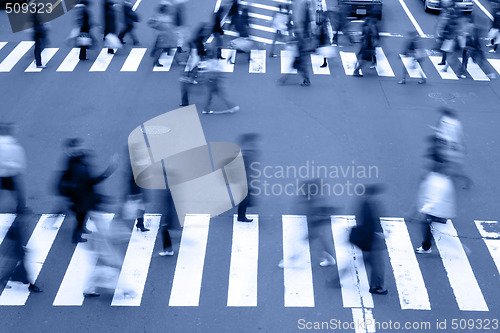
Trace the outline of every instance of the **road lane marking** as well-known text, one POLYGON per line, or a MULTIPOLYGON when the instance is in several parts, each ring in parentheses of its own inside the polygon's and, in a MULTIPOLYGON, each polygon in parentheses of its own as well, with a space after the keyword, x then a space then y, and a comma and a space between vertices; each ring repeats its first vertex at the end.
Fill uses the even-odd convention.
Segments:
POLYGON ((267 10, 279 12, 280 10, 277 6, 273 6, 265 5, 257 3, 252 3, 245 1, 239 1, 239 4, 246 6, 258 8, 267 10))
POLYGON ((347 308, 373 308, 373 299, 369 291, 369 285, 367 275, 361 250, 349 242, 349 237, 350 229, 356 225, 355 216, 331 216, 331 225, 334 241, 337 264, 343 302, 343 306, 347 308))
MULTIPOLYGON (((64 219, 64 215, 59 215, 43 214, 40 218, 26 246, 25 264, 27 268, 29 279, 31 283, 35 282, 40 272, 64 219)), ((30 293, 27 286, 18 283, 14 283, 9 280, 7 284, 12 289, 4 289, 0 297, 0 305, 24 305, 30 293)))
POLYGON ((149 269, 156 238, 160 225, 161 215, 145 214, 144 219, 145 227, 151 229, 147 232, 142 232, 134 228, 129 242, 116 287, 111 305, 114 306, 140 306, 149 269), (128 297, 123 293, 128 292, 128 297))
MULTIPOLYGON (((357 62, 357 58, 356 53, 352 52, 348 52, 340 51, 339 53, 341 58, 342 64, 346 75, 353 75, 355 67, 357 62)), ((362 74, 362 72, 360 69, 360 74, 362 74)))
POLYGON ((137 0, 133 6, 132 9, 134 11, 137 9, 142 0, 137 0))
POLYGON ((0 50, 8 43, 6 42, 0 42, 0 50))
MULTIPOLYGON (((420 78, 421 73, 423 73, 423 71, 419 63, 412 57, 408 57, 404 55, 400 54, 400 57, 407 72, 411 79, 412 78, 420 78)), ((426 78, 425 72, 424 74, 424 78, 426 78)))
POLYGON ((432 223, 433 234, 436 245, 439 250, 440 255, 460 310, 465 311, 489 311, 480 288, 474 274, 464 249, 459 239, 451 220, 448 220, 446 224, 440 223, 432 223))
POLYGON ((404 1, 405 0, 399 0, 399 1, 405 12, 415 28, 418 33, 419 33, 420 37, 424 37, 426 36, 425 34, 412 14, 404 1))
POLYGON ((31 48, 34 44, 34 42, 32 41, 21 41, 11 52, 0 64, 0 72, 8 72, 12 70, 12 69, 16 64, 31 48))
POLYGON ((266 50, 251 50, 250 57, 249 69, 249 73, 265 73, 266 71, 266 50))
POLYGON ((284 289, 284 307, 314 307, 314 296, 312 272, 310 250, 308 240, 308 228, 306 216, 292 215, 282 215, 283 241, 284 289))
POLYGON ((154 72, 166 72, 170 71, 176 52, 176 49, 171 49, 171 53, 170 56, 167 52, 163 52, 158 60, 160 64, 164 65, 162 66, 154 66, 153 69, 154 72))
POLYGON ((247 215, 253 222, 237 222, 237 215, 233 216, 233 231, 231 255, 229 278, 227 306, 233 306, 237 307, 244 306, 257 306, 258 258, 259 240, 258 215, 247 215))
POLYGON ((73 71, 79 62, 79 56, 80 48, 73 48, 68 54, 63 61, 56 71, 69 72, 73 71))
MULTIPOLYGON (((108 52, 108 48, 103 48, 96 59, 89 71, 92 72, 106 71, 107 68, 112 60, 114 56, 114 54, 110 54, 106 52, 108 52)), ((114 51, 116 52, 116 48, 114 51)))
MULTIPOLYGON (((82 306, 84 299, 84 290, 96 266, 98 256, 92 248, 93 243, 91 241, 84 243, 78 243, 75 249, 60 286, 53 303, 54 306, 82 306)), ((86 227, 92 232, 98 232, 94 222, 89 218, 86 223, 86 227)), ((107 223, 114 218, 114 214, 102 214, 102 217, 107 220, 105 223, 107 223)))
POLYGON ((475 223, 491 255, 499 273, 500 273, 500 226, 497 221, 477 221, 476 219, 475 223))
POLYGON ((403 218, 381 218, 381 224, 383 228, 389 256, 396 282, 401 308, 404 310, 408 309, 419 310, 431 310, 428 293, 423 278, 410 238, 405 222, 403 218))
POLYGON ((284 74, 297 74, 297 69, 293 68, 293 63, 295 59, 294 53, 296 53, 294 51, 290 50, 281 50, 281 54, 280 58, 281 62, 281 73, 284 74))
POLYGON ((255 13, 248 13, 249 17, 260 19, 268 21, 272 21, 273 17, 271 16, 264 15, 255 13))
POLYGON ((500 59, 487 59, 488 61, 496 71, 500 74, 500 59))
POLYGON ((181 238, 177 262, 175 270, 169 302, 169 306, 198 306, 199 302, 203 272, 210 220, 210 215, 198 214, 188 214, 186 216, 181 238))
POLYGON ((371 309, 363 308, 353 308, 352 311, 353 317, 353 321, 356 325, 355 326, 355 333, 375 333, 376 331, 375 326, 375 322, 372 311, 371 309))
MULTIPOLYGON (((262 43, 267 44, 272 44, 273 40, 271 39, 261 37, 250 35, 248 38, 251 40, 262 43)), ((239 34, 233 31, 229 30, 224 30, 225 35, 237 37, 239 37, 239 34)), ((277 40, 276 44, 284 44, 284 42, 278 41, 277 40)))
MULTIPOLYGON (((41 55, 42 65, 46 65, 59 49, 60 48, 44 48, 41 53, 41 55)), ((26 72, 41 72, 43 68, 37 68, 34 60, 25 71, 26 72)))
POLYGON ((429 58, 441 77, 442 79, 451 80, 458 80, 458 78, 451 67, 452 66, 448 66, 447 71, 443 73, 442 69, 444 68, 444 65, 438 65, 442 59, 441 56, 429 56, 429 58))
MULTIPOLYGON (((477 63, 473 61, 474 60, 470 57, 468 58, 467 67, 467 71, 475 81, 490 81, 490 80, 477 63)), ((458 58, 461 63, 463 63, 463 59, 460 57, 458 58)))
POLYGON ((322 65, 324 61, 324 57, 320 55, 316 54, 311 54, 311 62, 314 74, 330 75, 329 65, 327 60, 327 66, 322 68, 320 66, 322 65))
POLYGON ((379 76, 389 77, 393 77, 395 76, 393 71, 387 58, 381 47, 376 47, 376 69, 379 76))
POLYGON ((14 214, 0 214, 0 245, 1 245, 6 236, 7 233, 12 224, 16 217, 16 215, 14 214))
POLYGON ((133 71, 131 72, 137 71, 138 68, 146 52, 147 48, 134 48, 130 51, 129 55, 126 60, 121 69, 121 71, 133 71))
POLYGON ((492 22, 494 19, 493 15, 477 0, 473 0, 473 1, 483 12, 492 22))

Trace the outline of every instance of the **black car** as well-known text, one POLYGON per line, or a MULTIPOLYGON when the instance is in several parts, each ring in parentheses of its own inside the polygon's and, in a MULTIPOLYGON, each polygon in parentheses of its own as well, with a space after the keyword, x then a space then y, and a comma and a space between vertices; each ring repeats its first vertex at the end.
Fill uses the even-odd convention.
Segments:
POLYGON ((357 17, 359 18, 367 16, 372 16, 381 19, 382 15, 382 0, 339 0, 339 5, 348 7, 349 16, 353 17, 357 17))

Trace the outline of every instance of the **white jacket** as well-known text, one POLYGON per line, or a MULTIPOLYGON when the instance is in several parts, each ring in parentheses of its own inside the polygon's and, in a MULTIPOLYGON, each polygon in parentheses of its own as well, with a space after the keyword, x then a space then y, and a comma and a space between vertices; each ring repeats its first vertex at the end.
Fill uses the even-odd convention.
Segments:
POLYGON ((452 181, 448 176, 435 172, 430 172, 423 181, 420 186, 418 199, 419 201, 420 212, 442 218, 452 218, 456 216, 455 193, 455 189, 452 181))
POLYGON ((19 144, 15 138, 11 136, 0 136, 0 177, 9 177, 17 175, 23 172, 26 168, 26 158, 24 149, 19 144))

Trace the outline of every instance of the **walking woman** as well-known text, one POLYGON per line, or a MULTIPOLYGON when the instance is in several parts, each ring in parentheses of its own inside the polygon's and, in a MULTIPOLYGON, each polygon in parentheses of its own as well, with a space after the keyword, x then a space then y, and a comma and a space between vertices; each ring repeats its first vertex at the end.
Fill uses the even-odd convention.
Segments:
POLYGON ((171 5, 163 4, 158 7, 158 13, 153 17, 149 19, 148 24, 150 27, 158 31, 158 34, 156 38, 155 44, 151 53, 151 56, 155 58, 154 65, 160 67, 164 66, 159 61, 162 54, 166 52, 170 55, 171 49, 176 47, 177 41, 173 29, 173 22, 172 18, 170 14, 171 5))

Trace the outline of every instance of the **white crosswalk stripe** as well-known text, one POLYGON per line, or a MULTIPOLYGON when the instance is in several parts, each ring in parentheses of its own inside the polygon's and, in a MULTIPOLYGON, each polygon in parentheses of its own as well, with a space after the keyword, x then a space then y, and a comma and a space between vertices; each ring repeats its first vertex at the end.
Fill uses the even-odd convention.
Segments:
POLYGON ((435 68, 438 72, 442 79, 449 80, 458 80, 458 78, 452 69, 450 65, 445 72, 441 70, 444 69, 445 65, 438 65, 441 61, 441 57, 439 56, 429 56, 428 58, 430 59, 435 68))
MULTIPOLYGON (((307 217, 302 215, 282 215, 282 226, 284 307, 315 307, 315 300, 307 217)), ((187 215, 182 233, 168 306, 199 306, 204 271, 211 268, 204 265, 208 242, 210 215, 187 215)), ((258 282, 265 283, 259 270, 259 258, 267 254, 259 252, 259 215, 248 215, 255 220, 250 223, 238 222, 234 215, 227 299, 227 307, 258 307, 258 282)), ((386 243, 400 304, 401 310, 431 310, 431 303, 418 261, 420 255, 415 254, 404 218, 381 218, 386 243)), ((374 318, 371 309, 374 305, 370 289, 362 252, 348 241, 350 229, 357 224, 354 215, 331 216, 331 225, 340 283, 343 307, 352 309, 353 318, 374 318)), ((460 311, 490 311, 460 239, 450 219, 446 224, 434 223, 432 232, 447 278, 460 311)), ((145 225, 152 230, 143 233, 136 230, 132 232, 120 272, 113 285, 114 293, 110 306, 141 306, 161 217, 157 214, 145 214, 145 225)), ((95 268, 98 257, 91 251, 92 237, 100 234, 90 234, 90 243, 79 243, 76 247, 53 302, 53 306, 82 306, 84 302, 84 291, 95 268)), ((27 266, 31 282, 36 281, 54 242, 65 216, 44 214, 39 219, 27 245, 27 266)), ((474 221, 499 273, 500 269, 500 225, 495 221, 474 221)), ((0 305, 24 305, 30 294, 26 285, 9 281, 0 295, 0 305)), ((12 214, 0 214, 0 244, 16 216, 12 214)), ((113 214, 103 214, 103 221, 109 226, 113 218, 113 214)), ((90 219, 87 224, 90 230, 96 232, 94 222, 90 219)), ((369 326, 359 332, 373 332, 369 326)))
MULTIPOLYGON (((348 52, 340 51, 340 60, 342 60, 342 66, 344 67, 344 71, 346 75, 352 75, 354 72, 354 68, 356 68, 356 63, 358 60, 357 56, 356 58, 356 53, 352 52, 348 52)), ((363 73, 360 69, 359 73, 363 75, 363 73)))
POLYGON ((376 47, 376 70, 379 76, 389 77, 393 77, 395 76, 386 56, 381 47, 376 47))
MULTIPOLYGON (((44 48, 41 53, 42 65, 46 65, 59 49, 60 48, 44 48)), ((43 68, 38 68, 37 69, 36 64, 34 60, 30 65, 25 71, 26 72, 41 72, 43 68)))
POLYGON ((238 222, 236 214, 233 219, 233 231, 231 255, 228 290, 227 306, 233 306, 237 307, 246 306, 257 306, 258 253, 259 245, 259 224, 257 215, 248 215, 247 217, 254 220, 251 222, 238 222))
POLYGON ((31 48, 34 44, 34 42, 30 41, 21 41, 10 53, 0 64, 0 72, 8 72, 12 70, 13 68, 17 63, 31 48))
POLYGON ((153 250, 161 219, 161 215, 153 215, 145 214, 144 219, 145 227, 151 229, 147 232, 143 232, 136 230, 132 233, 122 267, 112 302, 111 306, 140 306, 143 292, 146 281, 153 250))
MULTIPOLYGON (((106 71, 107 68, 111 62, 114 56, 114 54, 112 54, 108 53, 108 49, 107 48, 103 48, 96 59, 89 71, 92 72, 97 72, 106 71)), ((116 52, 116 48, 114 51, 116 52)))
POLYGON ((170 71, 176 52, 176 49, 172 49, 170 52, 171 54, 164 53, 160 56, 159 63, 163 66, 154 66, 153 71, 158 72, 163 72, 170 71))
MULTIPOLYGON (((64 218, 64 216, 54 215, 42 215, 39 220, 26 246, 27 250, 25 262, 31 282, 36 281, 61 225, 64 218)), ((26 285, 20 285, 11 281, 10 280, 7 284, 11 289, 5 288, 0 296, 0 305, 24 305, 26 302, 30 293, 26 285)))
POLYGON ((330 75, 330 72, 329 65, 327 62, 327 66, 322 68, 320 67, 323 63, 324 61, 324 57, 320 55, 315 54, 311 54, 311 62, 313 70, 313 73, 316 74, 330 75))
MULTIPOLYGON (((473 59, 469 57, 468 59, 467 66, 467 71, 473 79, 473 80, 478 81, 490 81, 490 80, 477 63, 473 61, 473 59)), ((461 57, 460 56, 459 60, 462 64, 463 61, 461 57)))
POLYGON ((78 48, 73 48, 68 54, 60 65, 57 70, 59 72, 73 72, 80 60, 79 59, 79 55, 80 49, 78 48))
POLYGON ((464 249, 457 236, 457 233, 451 221, 450 219, 446 224, 438 223, 433 223, 433 235, 441 256, 443 264, 448 275, 449 280, 455 295, 460 310, 465 311, 488 311, 488 307, 473 272, 464 249))
POLYGON ((182 235, 174 277, 172 285, 169 303, 170 306, 198 306, 199 302, 206 248, 208 236, 210 215, 186 215, 182 235))
MULTIPOLYGON (((400 57, 407 72, 411 79, 412 78, 421 78, 420 73, 424 73, 420 65, 414 58, 405 56, 400 54, 400 57)), ((426 78, 425 72, 424 74, 424 78, 426 78)))
POLYGON ((500 224, 496 221, 475 221, 477 227, 491 255, 499 273, 500 273, 500 224))
POLYGON ((7 46, 7 42, 0 42, 0 51, 6 44, 7 46))
POLYGON ((127 71, 132 72, 137 71, 138 68, 146 52, 147 48, 133 48, 130 52, 125 62, 120 71, 127 71))
POLYGON ((488 59, 488 61, 497 72, 499 75, 500 73, 500 59, 488 59))
POLYGON ((266 71, 266 50, 251 50, 250 59, 249 69, 249 73, 265 73, 266 71))
POLYGON ((361 250, 353 245, 348 241, 349 237, 349 230, 356 225, 354 216, 333 216, 331 222, 339 275, 343 302, 344 307, 349 308, 373 308, 373 299, 369 291, 369 284, 361 250))
POLYGON ((381 223, 384 233, 390 259, 393 269, 399 296, 401 308, 404 309, 427 310, 431 309, 429 298, 427 291, 409 235, 404 219, 398 218, 382 218, 381 223))
POLYGON ((292 67, 295 58, 294 53, 293 51, 289 50, 283 50, 282 49, 280 58, 281 60, 281 73, 284 74, 296 74, 298 70, 292 67))
POLYGON ((300 216, 282 215, 283 241, 284 289, 285 294, 284 299, 284 307, 314 307, 314 295, 312 274, 311 259, 309 245, 306 241, 308 234, 307 220, 306 216, 300 216))

